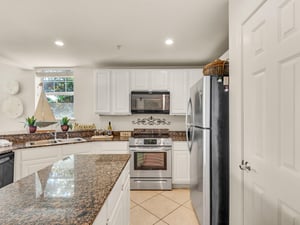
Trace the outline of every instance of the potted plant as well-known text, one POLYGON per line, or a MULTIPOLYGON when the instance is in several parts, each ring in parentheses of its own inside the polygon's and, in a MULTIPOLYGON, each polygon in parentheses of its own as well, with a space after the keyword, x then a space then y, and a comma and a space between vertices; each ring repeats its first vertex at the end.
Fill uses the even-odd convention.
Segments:
POLYGON ((70 122, 70 119, 67 117, 63 117, 60 121, 61 126, 61 130, 65 132, 69 130, 70 127, 72 130, 72 124, 68 123, 70 122))
POLYGON ((29 117, 28 116, 25 120, 25 127, 28 126, 29 128, 29 132, 31 133, 35 133, 37 128, 36 123, 36 118, 33 116, 29 117))

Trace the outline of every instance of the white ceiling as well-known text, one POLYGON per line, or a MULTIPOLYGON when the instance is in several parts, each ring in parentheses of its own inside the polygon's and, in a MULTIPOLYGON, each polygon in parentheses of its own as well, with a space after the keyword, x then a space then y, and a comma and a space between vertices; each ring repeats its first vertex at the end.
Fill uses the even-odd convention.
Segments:
POLYGON ((50 67, 73 67, 77 66, 110 67, 153 66, 200 66, 209 62, 219 56, 228 49, 228 0, 20 0, 0 0, 0 60, 25 68, 50 67), (57 38, 65 41, 65 47, 59 48, 53 43, 57 38), (166 46, 163 41, 168 37, 174 38, 174 46, 166 46), (116 45, 122 45, 119 50, 116 45))

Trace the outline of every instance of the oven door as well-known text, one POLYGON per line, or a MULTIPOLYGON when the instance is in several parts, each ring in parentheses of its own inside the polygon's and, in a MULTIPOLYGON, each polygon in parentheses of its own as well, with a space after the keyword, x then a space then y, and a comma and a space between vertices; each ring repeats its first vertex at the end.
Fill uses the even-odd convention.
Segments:
POLYGON ((171 152, 172 154, 171 148, 161 147, 130 147, 131 157, 131 169, 130 173, 131 177, 148 178, 171 178, 171 170, 172 166, 171 164, 172 160, 171 159, 172 157, 171 152))

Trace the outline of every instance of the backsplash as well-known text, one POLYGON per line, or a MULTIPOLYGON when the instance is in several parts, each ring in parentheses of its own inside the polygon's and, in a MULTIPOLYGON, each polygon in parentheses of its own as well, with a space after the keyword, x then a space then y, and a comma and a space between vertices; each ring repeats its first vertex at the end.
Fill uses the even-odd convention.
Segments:
POLYGON ((141 118, 139 118, 138 117, 136 121, 132 121, 132 124, 139 125, 148 125, 152 126, 159 125, 171 125, 171 122, 166 120, 167 119, 162 119, 151 116, 147 117, 141 118))

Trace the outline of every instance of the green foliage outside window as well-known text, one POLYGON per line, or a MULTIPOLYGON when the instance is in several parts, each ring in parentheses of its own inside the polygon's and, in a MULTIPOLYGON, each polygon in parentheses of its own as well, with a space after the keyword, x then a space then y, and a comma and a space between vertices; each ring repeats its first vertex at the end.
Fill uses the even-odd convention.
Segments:
POLYGON ((43 88, 46 95, 47 99, 50 104, 51 108, 53 111, 56 118, 57 119, 59 119, 66 116, 70 118, 74 118, 73 108, 74 98, 74 81, 73 77, 44 77, 43 80, 43 88))

